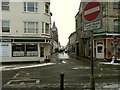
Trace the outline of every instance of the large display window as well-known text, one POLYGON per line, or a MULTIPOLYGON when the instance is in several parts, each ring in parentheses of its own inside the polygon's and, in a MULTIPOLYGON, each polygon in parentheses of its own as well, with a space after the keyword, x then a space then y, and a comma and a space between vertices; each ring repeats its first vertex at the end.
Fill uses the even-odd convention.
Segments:
POLYGON ((15 57, 24 57, 25 55, 25 45, 23 44, 13 44, 12 47, 12 56, 15 57))
POLYGON ((38 51, 37 44, 27 44, 26 47, 26 56, 32 57, 33 56, 38 56, 38 51))
POLYGON ((13 44, 12 47, 12 56, 15 57, 34 57, 38 56, 38 45, 36 44, 13 44))

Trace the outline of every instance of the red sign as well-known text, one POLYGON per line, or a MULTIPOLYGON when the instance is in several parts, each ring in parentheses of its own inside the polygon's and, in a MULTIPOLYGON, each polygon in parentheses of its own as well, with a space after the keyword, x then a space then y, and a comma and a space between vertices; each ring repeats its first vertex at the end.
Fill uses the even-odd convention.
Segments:
POLYGON ((100 12, 100 3, 99 2, 95 0, 96 1, 93 0, 92 2, 88 2, 88 3, 85 7, 83 12, 84 16, 84 17, 87 21, 91 21, 96 19, 100 12), (94 1, 94 2, 93 3, 93 1, 94 1))

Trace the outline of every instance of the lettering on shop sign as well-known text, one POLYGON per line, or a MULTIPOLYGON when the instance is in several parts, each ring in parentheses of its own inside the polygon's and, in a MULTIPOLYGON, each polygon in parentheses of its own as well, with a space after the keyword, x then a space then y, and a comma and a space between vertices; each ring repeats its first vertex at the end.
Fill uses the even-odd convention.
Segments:
POLYGON ((14 40, 10 39, 0 39, 0 42, 12 42, 14 40))

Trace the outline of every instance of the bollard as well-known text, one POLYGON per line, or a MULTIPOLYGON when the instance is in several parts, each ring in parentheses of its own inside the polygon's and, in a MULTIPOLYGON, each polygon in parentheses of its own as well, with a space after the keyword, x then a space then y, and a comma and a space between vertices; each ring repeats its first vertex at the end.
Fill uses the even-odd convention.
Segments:
POLYGON ((64 74, 63 71, 60 75, 61 80, 60 83, 60 90, 64 90, 64 74))

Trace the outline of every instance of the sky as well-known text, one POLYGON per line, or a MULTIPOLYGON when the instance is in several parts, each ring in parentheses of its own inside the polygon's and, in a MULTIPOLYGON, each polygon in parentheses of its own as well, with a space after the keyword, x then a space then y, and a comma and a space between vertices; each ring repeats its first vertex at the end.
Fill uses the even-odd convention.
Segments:
POLYGON ((60 44, 63 46, 67 45, 68 41, 68 37, 69 37, 71 33, 75 31, 75 16, 77 13, 79 8, 80 2, 82 0, 50 0, 51 2, 50 7, 50 11, 51 11, 53 15, 52 18, 52 22, 55 21, 56 26, 58 30, 58 35, 60 44))

